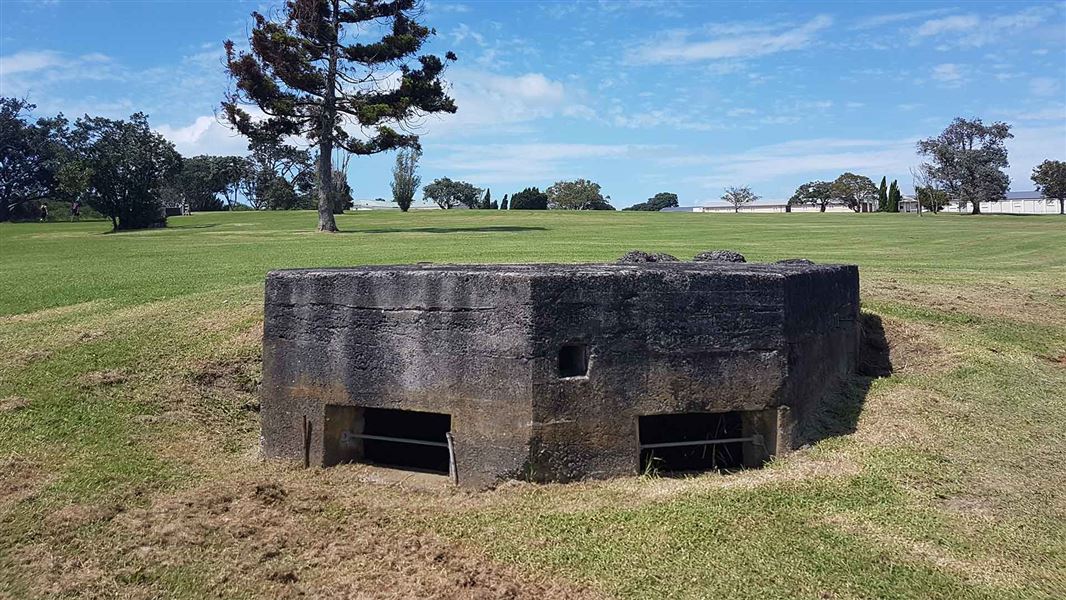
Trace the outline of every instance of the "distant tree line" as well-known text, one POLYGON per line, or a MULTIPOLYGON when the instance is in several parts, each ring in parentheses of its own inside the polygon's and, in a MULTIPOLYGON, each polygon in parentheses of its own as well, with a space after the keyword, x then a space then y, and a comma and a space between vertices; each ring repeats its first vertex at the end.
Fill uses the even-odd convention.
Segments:
POLYGON ((72 122, 62 115, 31 120, 30 114, 37 107, 26 100, 2 97, 0 104, 0 220, 36 218, 48 201, 87 205, 111 221, 114 229, 131 229, 164 225, 165 221, 161 200, 162 190, 172 178, 181 171, 182 160, 172 143, 150 129, 146 115, 136 112, 127 120, 115 120, 85 115, 72 122))
MULTIPOLYGON (((252 208, 274 210, 316 208, 318 194, 314 172, 315 158, 308 152, 277 143, 252 141, 247 156, 196 156, 184 159, 169 141, 150 129, 147 116, 137 112, 124 121, 86 115, 72 122, 64 116, 30 118, 35 106, 26 100, 3 97, 0 106, 0 220, 36 219, 47 202, 85 205, 111 221, 114 229, 130 229, 164 225, 166 207, 186 207, 192 211, 233 210, 243 202, 252 208)), ((352 207, 352 193, 343 167, 333 169, 334 213, 352 207)))
MULTIPOLYGON (((497 210, 616 210, 610 203, 610 196, 603 195, 600 184, 584 179, 557 182, 544 191, 536 187, 529 187, 513 194, 505 194, 499 202, 493 199, 490 188, 482 189, 468 182, 441 177, 422 187, 423 199, 445 210, 461 207, 468 209, 497 210)), ((393 169, 392 200, 403 212, 409 210, 421 180, 417 173, 421 151, 417 149, 404 149, 397 153, 393 169)), ((672 205, 677 206, 676 195, 669 194, 672 198, 672 205)), ((665 205, 671 205, 668 200, 665 205)))
POLYGON ((651 198, 644 202, 638 203, 623 209, 625 211, 659 211, 665 208, 678 207, 678 195, 670 192, 661 192, 656 194, 651 198))

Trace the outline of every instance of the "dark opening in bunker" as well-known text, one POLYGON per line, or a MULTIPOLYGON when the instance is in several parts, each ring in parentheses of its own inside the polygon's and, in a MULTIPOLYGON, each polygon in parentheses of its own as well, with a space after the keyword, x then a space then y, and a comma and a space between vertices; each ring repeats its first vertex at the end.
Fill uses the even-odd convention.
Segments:
POLYGON ((638 422, 639 432, 641 472, 673 473, 691 471, 722 470, 736 470, 746 465, 745 456, 746 445, 750 455, 752 442, 760 440, 746 433, 745 421, 742 411, 716 413, 686 413, 640 416, 638 422))
POLYGON ((586 344, 566 344, 561 347, 559 354, 559 375, 561 378, 587 376, 588 368, 588 348, 586 344))
POLYGON ((451 418, 449 414, 374 408, 359 408, 362 430, 350 433, 349 438, 357 445, 362 444, 361 452, 356 452, 357 460, 395 468, 418 470, 445 474, 449 474, 449 454, 446 434, 451 430, 451 418))

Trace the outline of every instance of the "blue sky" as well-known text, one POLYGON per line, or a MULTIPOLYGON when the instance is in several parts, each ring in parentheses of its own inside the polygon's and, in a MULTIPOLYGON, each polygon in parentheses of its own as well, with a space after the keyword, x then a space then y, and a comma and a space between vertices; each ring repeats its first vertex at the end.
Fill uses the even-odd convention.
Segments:
MULTIPOLYGON (((603 2, 428 2, 423 20, 438 30, 432 51, 454 50, 460 57, 447 74, 460 113, 423 120, 423 182, 443 175, 491 188, 495 198, 530 185, 546 187, 556 180, 583 177, 599 182, 618 208, 643 200, 662 190, 678 193, 684 206, 716 200, 728 185, 749 185, 767 201, 787 198, 798 184, 851 170, 878 180, 885 174, 910 189, 915 140, 939 133, 956 115, 1011 122, 1016 138, 1010 142, 1012 190, 1033 189, 1028 174, 1044 158, 1066 159, 1066 3, 1014 2, 884 2, 724 3, 635 0, 603 2)), ((246 42, 251 10, 268 10, 271 4, 212 1, 186 2, 1 2, 0 7, 0 95, 29 97, 43 114, 124 116, 139 110, 186 155, 243 152, 245 142, 225 129, 214 116, 228 82, 222 68, 222 41, 246 42)), ((353 158, 349 178, 358 198, 389 197, 391 155, 353 158)))

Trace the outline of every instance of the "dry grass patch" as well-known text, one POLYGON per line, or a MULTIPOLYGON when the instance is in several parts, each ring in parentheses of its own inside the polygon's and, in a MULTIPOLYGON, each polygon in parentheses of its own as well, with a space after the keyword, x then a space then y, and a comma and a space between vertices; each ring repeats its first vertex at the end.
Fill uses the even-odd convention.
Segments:
POLYGON ((833 515, 823 521, 828 524, 869 542, 873 546, 886 546, 894 549, 914 562, 925 563, 954 574, 967 582, 987 586, 1017 590, 1026 579, 1026 574, 1017 572, 1016 568, 1010 562, 987 557, 972 556, 960 556, 948 549, 925 540, 914 539, 906 535, 890 531, 878 524, 855 515, 833 515))
POLYGON ((126 370, 120 369, 106 369, 104 370, 94 371, 82 374, 75 379, 78 386, 85 388, 107 387, 121 384, 126 382, 130 377, 126 370))
POLYGON ((960 364, 962 356, 960 352, 948 348, 935 328, 926 324, 883 317, 885 336, 888 342, 889 359, 891 363, 893 373, 903 375, 939 373, 949 371, 960 364))
POLYGON ((84 522, 105 522, 104 543, 39 544, 20 550, 22 564, 56 568, 35 569, 28 584, 36 593, 59 593, 92 598, 104 593, 127 597, 151 597, 169 571, 200 568, 206 580, 204 592, 216 597, 237 594, 279 598, 484 598, 539 599, 595 597, 589 590, 523 573, 497 563, 474 550, 443 541, 435 535, 407 526, 412 522, 396 517, 375 504, 373 493, 327 487, 306 471, 287 471, 267 480, 254 478, 216 482, 153 501, 149 506, 124 511, 65 509, 57 513, 84 522))
POLYGON ((801 450, 760 469, 749 469, 733 473, 708 473, 690 477, 677 478, 665 477, 647 477, 619 481, 635 499, 645 501, 664 501, 685 493, 730 489, 754 490, 763 487, 800 483, 820 479, 843 479, 853 477, 861 473, 862 466, 841 453, 815 458, 807 450, 801 450))
POLYGON ((869 445, 885 447, 896 447, 901 446, 927 448, 936 444, 939 438, 935 430, 919 416, 941 410, 945 399, 930 391, 902 385, 898 385, 883 389, 875 389, 867 397, 854 436, 856 441, 869 445))
POLYGON ((0 458, 0 507, 5 509, 33 497, 54 479, 54 475, 48 473, 42 465, 25 457, 15 455, 0 458))
POLYGON ((40 322, 76 313, 90 311, 104 304, 102 300, 95 300, 93 301, 39 310, 31 312, 4 316, 0 317, 0 325, 20 323, 29 323, 40 322))
POLYGON ((1066 313, 1062 299, 1054 294, 1036 292, 1027 287, 1004 283, 984 282, 978 288, 956 284, 923 284, 911 282, 902 283, 894 279, 882 280, 867 279, 862 282, 862 298, 958 314, 971 315, 987 319, 1006 319, 1018 322, 1044 326, 1053 325, 1066 325, 1066 313))
POLYGON ((2 398, 0 398, 0 413, 6 413, 15 412, 24 409, 30 405, 30 400, 21 396, 14 395, 2 398))

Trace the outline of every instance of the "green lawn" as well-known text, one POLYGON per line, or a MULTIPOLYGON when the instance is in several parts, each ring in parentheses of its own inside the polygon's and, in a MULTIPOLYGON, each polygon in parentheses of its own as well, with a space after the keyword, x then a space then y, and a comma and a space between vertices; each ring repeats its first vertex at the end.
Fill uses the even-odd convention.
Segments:
POLYGON ((315 234, 313 212, 205 214, 173 219, 164 230, 110 234, 106 223, 0 224, 0 597, 171 597, 348 596, 717 598, 1063 598, 1066 590, 1066 219, 1051 217, 806 214, 768 215, 453 211, 403 214, 363 212, 339 216, 340 235, 315 234), (864 309, 882 316, 891 346, 895 374, 869 384, 855 431, 831 438, 758 471, 677 479, 646 477, 567 485, 510 484, 483 493, 368 482, 376 473, 359 465, 307 471, 257 460, 257 396, 263 276, 274 268, 418 262, 539 262, 610 261, 634 247, 688 258, 700 251, 728 247, 757 262, 792 257, 860 264, 864 309))

